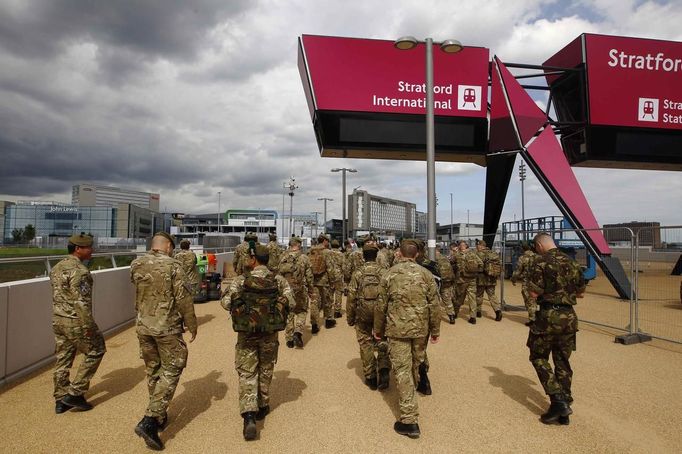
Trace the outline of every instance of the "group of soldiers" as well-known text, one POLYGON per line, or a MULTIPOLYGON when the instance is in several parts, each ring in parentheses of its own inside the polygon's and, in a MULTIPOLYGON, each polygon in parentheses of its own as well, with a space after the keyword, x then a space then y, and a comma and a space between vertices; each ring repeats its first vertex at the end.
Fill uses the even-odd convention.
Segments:
MULTIPOLYGON (((372 390, 388 388, 392 368, 399 396, 400 418, 394 423, 395 432, 413 438, 419 437, 417 393, 431 395, 427 344, 439 342, 441 318, 446 314, 453 324, 461 305, 469 305, 469 322, 474 324, 480 315, 483 296, 487 294, 499 322, 503 317, 493 289, 500 271, 494 255, 481 240, 473 252, 464 241, 452 245, 449 257, 438 255, 435 262, 426 258, 423 240, 403 239, 398 248, 384 246, 370 236, 357 241, 362 248, 352 252, 347 242, 345 254, 323 234, 306 255, 301 251, 302 239, 293 236, 286 251, 281 250, 273 234, 267 246, 259 243, 255 234, 249 233, 235 252, 233 265, 237 275, 222 294, 221 306, 231 313, 238 336, 235 351, 235 367, 239 380, 239 408, 244 421, 243 436, 247 441, 257 438, 256 421, 264 419, 269 412, 270 386, 279 346, 278 331, 284 330, 287 348, 303 348, 303 333, 309 312, 312 334, 319 333, 322 312, 327 330, 334 327, 341 314, 342 293, 347 293, 346 316, 348 324, 355 328, 366 385, 372 390)), ((131 262, 131 280, 135 287, 136 329, 146 370, 149 400, 145 414, 134 430, 154 450, 164 449, 159 433, 168 424, 167 410, 188 357, 182 332, 189 331, 191 343, 198 334, 192 299, 196 278, 191 275, 193 264, 183 258, 185 247, 173 259, 174 237, 162 232, 153 236, 149 253, 131 262)), ((577 319, 573 306, 586 289, 580 266, 557 249, 550 235, 538 234, 534 240, 536 255, 524 254, 512 281, 523 280, 522 292, 529 311, 529 358, 552 404, 540 420, 545 423, 568 424, 572 408, 570 355, 575 349, 577 319), (555 369, 548 363, 551 354, 555 369)), ((93 407, 83 397, 106 351, 102 335, 92 317, 92 277, 84 264, 92 256, 92 237, 82 234, 69 238, 69 256, 51 270, 54 314, 53 325, 57 347, 54 396, 58 415, 73 408, 86 411, 93 407), (68 379, 76 352, 85 354, 72 382, 68 379)))

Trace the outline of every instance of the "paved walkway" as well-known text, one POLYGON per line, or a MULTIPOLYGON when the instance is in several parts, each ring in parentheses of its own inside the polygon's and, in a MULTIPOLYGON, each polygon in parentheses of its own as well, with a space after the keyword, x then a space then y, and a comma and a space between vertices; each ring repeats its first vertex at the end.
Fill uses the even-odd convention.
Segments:
MULTIPOLYGON (((190 346, 189 361, 170 409, 170 425, 162 435, 168 452, 286 452, 305 453, 348 452, 432 453, 445 452, 634 452, 649 453, 680 452, 682 441, 682 347, 658 341, 629 347, 613 343, 613 334, 583 323, 578 338, 578 352, 573 356, 575 411, 570 426, 544 426, 537 420, 548 404, 528 359, 523 313, 507 313, 501 323, 493 322, 490 307, 476 326, 468 325, 463 313, 454 327, 444 323, 441 343, 429 346, 434 395, 419 398, 422 437, 416 441, 395 434, 392 429, 397 413, 397 396, 393 381, 387 392, 370 391, 361 382, 361 366, 353 331, 342 318, 339 326, 313 337, 307 332, 305 350, 289 350, 282 343, 273 381, 272 412, 260 426, 260 440, 244 443, 237 401, 237 377, 233 367, 235 334, 217 301, 195 306, 201 324, 197 340, 190 346)), ((139 358, 136 336, 132 327, 106 340, 108 351, 87 395, 96 408, 86 413, 54 414, 51 370, 46 370, 0 392, 0 426, 3 430, 0 452, 12 453, 61 452, 103 453, 116 452, 149 452, 132 430, 142 415, 147 401, 143 364, 139 358)))

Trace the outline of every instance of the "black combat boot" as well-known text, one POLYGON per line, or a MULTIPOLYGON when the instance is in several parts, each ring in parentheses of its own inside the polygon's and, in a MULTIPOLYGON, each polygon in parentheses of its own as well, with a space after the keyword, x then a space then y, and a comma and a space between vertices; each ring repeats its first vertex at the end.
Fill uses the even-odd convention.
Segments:
POLYGON ((325 320, 325 328, 329 329, 335 327, 336 325, 336 320, 332 319, 327 319, 329 320, 325 320))
POLYGON ((541 415, 540 420, 545 424, 551 424, 558 421, 559 418, 563 416, 569 416, 572 412, 571 408, 567 404, 564 399, 563 395, 555 394, 557 395, 550 395, 551 404, 548 410, 545 414, 541 415))
POLYGON ((377 390, 378 385, 376 376, 372 376, 374 377, 366 377, 365 380, 365 384, 372 390, 377 390))
POLYGON ((451 314, 447 317, 449 317, 449 323, 451 324, 455 324, 456 320, 456 316, 455 314, 451 314))
POLYGON ((293 344, 298 348, 303 348, 303 343, 302 334, 300 333, 294 333, 293 344))
POLYGON ((481 310, 477 310, 476 314, 476 318, 481 318, 482 316, 482 312, 481 310))
POLYGON ((501 321, 502 319, 502 314, 501 310, 497 310, 496 312, 495 310, 495 321, 501 321))
POLYGON ((168 424, 168 417, 166 414, 158 423, 158 432, 163 432, 166 428, 168 424))
POLYGON ((526 325, 524 326, 530 327, 534 324, 534 320, 529 320, 523 324, 526 325))
POLYGON ((90 410, 94 407, 89 403, 86 400, 82 395, 78 396, 74 396, 70 394, 68 394, 61 399, 63 403, 69 406, 74 407, 82 411, 86 411, 90 410))
POLYGON ((418 424, 406 424, 399 421, 394 422, 394 430, 399 434, 408 436, 410 438, 415 438, 413 439, 419 438, 420 434, 420 430, 418 424))
POLYGON ((381 390, 387 389, 389 387, 389 383, 390 377, 388 368, 383 368, 379 370, 379 376, 377 388, 381 390))
POLYGON ((342 313, 339 311, 335 311, 334 316, 334 318, 340 318, 342 317, 342 313))
POLYGON ((287 341, 286 342, 286 346, 289 348, 293 348, 294 346, 294 340, 289 340, 287 341))
POLYGON ((432 391, 427 373, 427 368, 425 363, 422 363, 419 367, 419 382, 416 390, 424 395, 431 395, 432 391))
POLYGON ((55 413, 57 414, 61 414, 73 408, 72 406, 67 404, 60 400, 56 400, 55 405, 55 413))
POLYGON ((471 317, 468 319, 468 323, 475 325, 477 322, 476 318, 475 317, 471 317))
POLYGON ((256 414, 255 419, 259 421, 265 419, 265 417, 269 414, 270 410, 270 409, 269 405, 263 407, 259 407, 259 409, 257 413, 256 414))
POLYGON ((135 433, 139 436, 143 438, 148 447, 154 450, 163 450, 164 446, 158 435, 158 423, 156 418, 145 416, 138 424, 135 428, 135 433))
POLYGON ((312 334, 317 334, 319 331, 320 330, 318 325, 316 324, 312 324, 312 326, 311 330, 312 334))
POLYGON ((256 419, 256 412, 246 412, 242 414, 244 421, 243 434, 245 441, 250 441, 256 439, 257 434, 256 419))
POLYGON ((569 416, 560 416, 558 419, 558 423, 561 425, 569 425, 570 423, 570 421, 569 416))

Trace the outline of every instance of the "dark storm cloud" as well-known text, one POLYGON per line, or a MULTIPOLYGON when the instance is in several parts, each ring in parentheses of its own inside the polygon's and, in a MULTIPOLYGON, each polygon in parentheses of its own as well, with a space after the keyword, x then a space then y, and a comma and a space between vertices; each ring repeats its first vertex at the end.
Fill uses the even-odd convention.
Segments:
POLYGON ((203 39, 213 27, 230 17, 244 12, 253 6, 255 2, 244 0, 196 0, 192 2, 181 0, 144 0, 89 1, 73 0, 26 1, 14 7, 0 4, 0 45, 16 55, 25 58, 46 58, 58 53, 64 46, 76 42, 93 41, 99 45, 121 47, 152 57, 161 57, 173 60, 193 58, 201 49, 203 39))

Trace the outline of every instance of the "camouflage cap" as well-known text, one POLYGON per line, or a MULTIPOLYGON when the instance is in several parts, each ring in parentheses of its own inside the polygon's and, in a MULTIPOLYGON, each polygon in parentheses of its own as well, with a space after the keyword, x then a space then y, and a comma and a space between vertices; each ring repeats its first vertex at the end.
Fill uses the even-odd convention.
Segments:
POLYGON ((155 232, 154 237, 160 236, 168 240, 171 244, 174 250, 175 248, 175 237, 163 231, 161 231, 156 233, 155 232))
POLYGON ((487 246, 487 244, 484 239, 483 241, 481 238, 481 240, 477 240, 476 244, 485 247, 487 246))
POLYGON ((256 234, 253 232, 251 232, 247 231, 244 236, 244 241, 258 240, 256 239, 258 239, 256 234))
POLYGON ((292 242, 300 244, 302 244, 302 240, 301 238, 296 236, 292 236, 289 240, 290 245, 292 242))
POLYGON ((329 241, 329 237, 328 236, 324 234, 320 234, 317 239, 319 244, 325 241, 329 241))
POLYGON ((76 236, 75 234, 68 238, 68 242, 74 245, 81 247, 91 247, 93 243, 93 239, 92 235, 86 234, 82 232, 76 236))
POLYGON ((340 243, 337 239, 331 241, 331 247, 334 248, 338 248, 340 247, 340 243))

